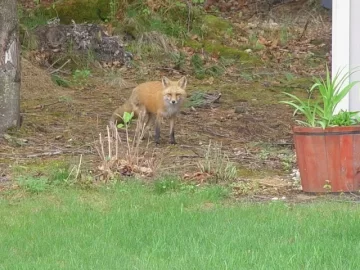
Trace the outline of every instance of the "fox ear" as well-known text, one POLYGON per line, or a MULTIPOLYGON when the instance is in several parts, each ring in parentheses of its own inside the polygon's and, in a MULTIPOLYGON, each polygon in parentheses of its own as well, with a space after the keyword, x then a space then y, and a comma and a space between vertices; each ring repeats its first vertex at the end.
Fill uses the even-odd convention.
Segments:
POLYGON ((164 88, 166 88, 170 86, 171 82, 168 78, 164 76, 162 79, 162 84, 164 88))
POLYGON ((178 82, 179 87, 183 88, 184 89, 185 89, 187 84, 187 80, 186 76, 183 76, 178 82))

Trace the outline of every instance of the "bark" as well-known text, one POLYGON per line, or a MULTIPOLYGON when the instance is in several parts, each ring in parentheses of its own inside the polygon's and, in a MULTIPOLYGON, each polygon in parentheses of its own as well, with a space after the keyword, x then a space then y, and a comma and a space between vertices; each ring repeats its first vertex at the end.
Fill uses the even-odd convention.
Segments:
POLYGON ((4 132, 8 128, 20 125, 20 85, 21 79, 20 52, 20 48, 18 31, 17 2, 16 0, 0 0, 0 133, 4 132))

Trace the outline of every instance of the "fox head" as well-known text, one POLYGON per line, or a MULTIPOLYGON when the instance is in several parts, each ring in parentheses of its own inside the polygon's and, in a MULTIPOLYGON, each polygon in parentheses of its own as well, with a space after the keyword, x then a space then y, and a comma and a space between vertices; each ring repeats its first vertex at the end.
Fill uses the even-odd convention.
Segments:
POLYGON ((178 81, 172 81, 165 77, 162 78, 163 91, 164 97, 164 101, 169 104, 175 104, 182 103, 186 96, 186 92, 185 89, 187 84, 187 80, 185 76, 184 76, 178 81))

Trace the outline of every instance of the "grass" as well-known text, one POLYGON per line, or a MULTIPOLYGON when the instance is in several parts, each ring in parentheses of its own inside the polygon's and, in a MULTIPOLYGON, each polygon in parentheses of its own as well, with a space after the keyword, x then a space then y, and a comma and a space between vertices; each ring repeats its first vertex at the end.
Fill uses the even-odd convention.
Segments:
POLYGON ((137 183, 119 183, 112 187, 85 190, 54 188, 49 191, 30 195, 21 191, 0 198, 0 269, 358 269, 360 209, 357 205, 331 202, 323 202, 291 206, 280 202, 275 202, 266 204, 224 203, 225 190, 218 186, 204 188, 182 189, 183 185, 170 184, 167 192, 158 193, 155 185, 145 185, 137 183))

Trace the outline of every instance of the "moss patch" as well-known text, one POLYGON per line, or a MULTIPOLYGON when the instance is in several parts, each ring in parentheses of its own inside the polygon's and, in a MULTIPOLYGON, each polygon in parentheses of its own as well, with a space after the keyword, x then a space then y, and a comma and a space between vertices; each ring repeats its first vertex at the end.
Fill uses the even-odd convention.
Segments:
POLYGON ((109 16, 110 10, 109 0, 71 0, 69 1, 63 2, 56 4, 55 9, 51 8, 47 10, 52 16, 56 16, 56 15, 60 18, 60 22, 64 24, 70 24, 72 19, 77 23, 91 22, 95 22, 100 21, 105 19, 109 16))
POLYGON ((214 41, 205 41, 201 42, 194 40, 187 40, 184 42, 184 46, 190 47, 196 50, 199 50, 203 48, 206 52, 212 54, 216 54, 222 57, 232 59, 238 59, 244 62, 258 63, 260 61, 258 57, 250 54, 241 49, 224 45, 223 46, 220 42, 214 41))
POLYGON ((231 23, 224 19, 213 15, 205 15, 203 18, 203 23, 201 28, 203 32, 204 37, 206 38, 215 39, 219 39, 219 37, 226 35, 230 35, 233 31, 231 23))

